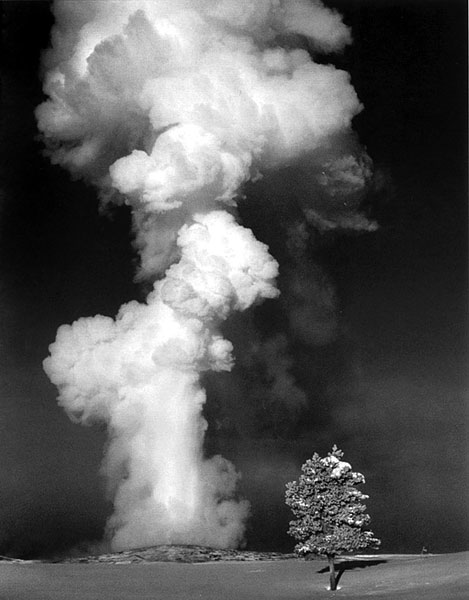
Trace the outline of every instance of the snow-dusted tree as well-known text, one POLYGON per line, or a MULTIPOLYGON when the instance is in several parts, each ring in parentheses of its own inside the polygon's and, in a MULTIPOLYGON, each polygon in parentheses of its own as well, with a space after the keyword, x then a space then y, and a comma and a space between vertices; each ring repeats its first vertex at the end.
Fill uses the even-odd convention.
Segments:
POLYGON ((313 554, 327 557, 329 563, 330 581, 330 589, 335 591, 337 584, 334 560, 337 555, 371 547, 378 547, 380 542, 371 531, 363 530, 371 522, 363 501, 369 497, 358 490, 356 486, 366 481, 361 473, 353 472, 350 464, 341 460, 344 453, 335 446, 326 458, 322 458, 316 453, 303 464, 299 480, 287 483, 286 502, 297 519, 291 521, 288 533, 298 541, 295 547, 295 552, 302 556, 313 554))

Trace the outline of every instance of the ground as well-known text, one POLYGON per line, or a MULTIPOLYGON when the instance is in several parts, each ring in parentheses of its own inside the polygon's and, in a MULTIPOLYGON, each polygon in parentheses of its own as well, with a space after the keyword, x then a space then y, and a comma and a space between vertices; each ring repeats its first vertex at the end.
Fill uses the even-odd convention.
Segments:
POLYGON ((328 575, 324 571, 325 563, 288 558, 284 560, 214 560, 196 563, 160 562, 100 562, 82 563, 0 562, 0 600, 196 600, 304 600, 333 598, 354 599, 374 598, 384 600, 467 600, 469 587, 469 552, 447 555, 413 556, 383 555, 372 557, 349 558, 343 565, 345 569, 336 592, 327 591, 328 575))

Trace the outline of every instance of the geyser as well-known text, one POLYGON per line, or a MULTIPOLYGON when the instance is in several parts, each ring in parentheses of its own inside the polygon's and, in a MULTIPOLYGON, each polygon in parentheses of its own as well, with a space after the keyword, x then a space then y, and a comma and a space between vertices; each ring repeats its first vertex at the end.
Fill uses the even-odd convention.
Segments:
MULTIPOLYGON (((237 474, 232 464, 219 456, 205 458, 203 448, 206 423, 201 413, 206 395, 199 382, 204 370, 230 370, 233 363, 231 343, 222 337, 216 327, 234 311, 241 311, 266 298, 276 297, 277 264, 263 244, 236 222, 236 200, 243 183, 265 171, 300 162, 305 173, 319 150, 329 157, 332 142, 349 132, 351 120, 361 107, 346 73, 328 65, 315 63, 309 52, 294 47, 298 39, 309 40, 311 51, 339 51, 351 38, 339 16, 316 0, 107 0, 55 0, 52 48, 44 56, 44 90, 49 99, 37 108, 37 119, 52 161, 96 184, 103 202, 127 203, 132 210, 136 247, 141 258, 138 277, 155 282, 145 303, 132 302, 121 307, 116 319, 97 315, 60 327, 43 368, 59 390, 59 402, 73 420, 83 424, 106 422, 110 438, 102 469, 113 497, 114 513, 107 523, 107 537, 113 550, 162 543, 192 543, 223 547, 241 544, 250 504, 236 497, 237 474)), ((352 164, 354 191, 365 179, 357 161, 338 157, 334 173, 352 164)))

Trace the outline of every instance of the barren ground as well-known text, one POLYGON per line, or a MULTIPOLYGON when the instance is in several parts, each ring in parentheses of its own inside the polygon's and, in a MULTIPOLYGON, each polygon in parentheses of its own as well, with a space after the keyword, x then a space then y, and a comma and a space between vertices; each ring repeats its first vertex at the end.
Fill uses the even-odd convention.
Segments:
POLYGON ((369 597, 385 600, 467 600, 469 596, 469 552, 453 554, 426 556, 382 555, 370 557, 351 557, 341 563, 345 568, 337 593, 327 591, 328 575, 325 571, 326 564, 321 561, 305 561, 273 554, 237 553, 230 555, 207 549, 164 549, 150 549, 146 558, 143 550, 58 563, 0 561, 0 600, 167 600, 294 600, 342 598, 364 599, 369 597))

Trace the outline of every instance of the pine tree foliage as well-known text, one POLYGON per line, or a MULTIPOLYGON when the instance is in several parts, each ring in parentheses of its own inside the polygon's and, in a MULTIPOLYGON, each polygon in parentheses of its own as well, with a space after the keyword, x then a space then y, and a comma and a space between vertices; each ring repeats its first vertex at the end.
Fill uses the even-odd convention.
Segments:
POLYGON ((361 473, 353 472, 350 464, 341 460, 344 453, 335 446, 326 458, 322 458, 316 453, 303 464, 299 480, 287 483, 286 502, 296 518, 290 522, 289 534, 299 541, 295 547, 296 553, 303 556, 311 553, 330 557, 334 557, 342 553, 356 551, 370 547, 378 547, 380 542, 371 531, 364 530, 371 521, 363 501, 369 497, 356 489, 357 485, 365 483, 364 477, 361 473))

